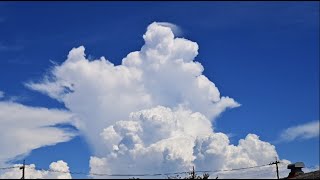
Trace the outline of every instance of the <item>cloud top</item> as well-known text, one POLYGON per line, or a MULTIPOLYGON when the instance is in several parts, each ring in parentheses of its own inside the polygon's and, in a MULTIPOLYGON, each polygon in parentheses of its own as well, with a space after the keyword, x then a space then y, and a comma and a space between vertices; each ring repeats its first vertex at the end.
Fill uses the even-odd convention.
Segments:
POLYGON ((181 36, 183 34, 182 30, 178 25, 168 22, 157 22, 157 24, 162 26, 171 28, 171 29, 175 36, 181 36))

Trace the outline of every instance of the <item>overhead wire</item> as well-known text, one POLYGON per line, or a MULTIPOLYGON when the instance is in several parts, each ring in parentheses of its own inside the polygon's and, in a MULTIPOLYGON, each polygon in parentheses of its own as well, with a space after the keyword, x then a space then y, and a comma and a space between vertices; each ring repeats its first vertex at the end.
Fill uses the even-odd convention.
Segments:
MULTIPOLYGON (((166 176, 173 175, 186 174, 192 172, 190 171, 177 172, 161 173, 155 173, 135 174, 112 174, 102 173, 98 173, 88 172, 90 173, 84 172, 64 171, 55 170, 51 169, 38 168, 29 166, 24 166, 29 169, 33 169, 41 171, 45 171, 57 173, 79 174, 83 175, 100 176, 120 177, 134 177, 153 176, 166 176)), ((193 172, 198 173, 211 173, 226 172, 244 170, 256 168, 260 168, 263 167, 272 166, 273 164, 269 163, 271 164, 267 164, 254 166, 239 168, 230 169, 210 170, 196 170, 193 172)), ((0 170, 5 170, 17 168, 19 168, 22 166, 13 166, 11 167, 0 167, 0 170)), ((279 162, 284 165, 288 164, 289 163, 279 162)))
POLYGON ((20 166, 13 166, 11 167, 0 167, 0 170, 5 170, 9 169, 20 168, 20 166))
MULTIPOLYGON (((61 173, 80 174, 84 175, 101 176, 105 176, 116 177, 114 176, 121 177, 134 177, 153 176, 164 176, 173 175, 186 174, 192 172, 190 171, 177 172, 163 173, 156 173, 138 174, 116 174, 98 173, 89 173, 81 172, 65 171, 61 171, 49 169, 40 168, 30 167, 27 166, 27 168, 35 169, 36 170, 52 172, 61 173)), ((271 164, 264 164, 266 165, 261 165, 248 167, 232 169, 214 170, 209 170, 205 171, 199 170, 193 171, 196 173, 207 173, 211 172, 212 173, 219 172, 236 171, 262 167, 271 166, 271 164)))

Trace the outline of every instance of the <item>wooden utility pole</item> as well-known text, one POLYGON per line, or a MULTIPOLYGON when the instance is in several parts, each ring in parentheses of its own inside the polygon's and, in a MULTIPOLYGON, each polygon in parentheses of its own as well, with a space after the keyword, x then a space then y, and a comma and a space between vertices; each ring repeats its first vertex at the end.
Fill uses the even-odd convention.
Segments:
POLYGON ((193 179, 195 179, 195 170, 193 165, 192 178, 193 179))
POLYGON ((278 163, 280 163, 277 159, 276 157, 276 161, 271 163, 270 164, 270 165, 275 164, 276 166, 277 179, 279 179, 279 174, 278 163))
POLYGON ((23 162, 23 166, 20 167, 21 170, 22 168, 22 178, 20 179, 25 179, 25 159, 23 162))
POLYGON ((278 163, 280 163, 277 159, 276 162, 276 167, 277 175, 277 179, 279 179, 279 174, 278 163))

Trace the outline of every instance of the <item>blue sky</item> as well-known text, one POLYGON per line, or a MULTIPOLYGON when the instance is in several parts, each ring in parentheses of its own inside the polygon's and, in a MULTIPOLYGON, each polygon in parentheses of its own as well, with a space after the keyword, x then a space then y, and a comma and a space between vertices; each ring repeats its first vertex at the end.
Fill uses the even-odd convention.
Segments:
MULTIPOLYGON (((223 112, 216 120, 214 126, 215 131, 231 134, 230 141, 235 144, 249 133, 257 134, 261 140, 274 144, 280 157, 294 162, 302 161, 308 166, 319 165, 319 137, 285 142, 277 142, 281 133, 287 128, 319 120, 319 2, 27 2, 0 2, 0 91, 5 92, 5 100, 13 99, 23 105, 51 108, 66 108, 63 104, 43 94, 26 88, 24 82, 39 81, 55 62, 61 64, 67 57, 68 52, 74 47, 85 46, 87 57, 94 59, 103 56, 116 65, 121 64, 121 60, 129 53, 140 49, 144 42, 142 36, 151 22, 170 22, 180 27, 182 33, 177 36, 199 43, 199 54, 195 59, 204 66, 203 74, 215 83, 222 96, 233 97, 242 106, 223 112)), ((72 171, 89 171, 90 147, 80 135, 68 142, 33 150, 26 160, 40 167, 48 167, 50 162, 62 159, 67 162, 72 171)))

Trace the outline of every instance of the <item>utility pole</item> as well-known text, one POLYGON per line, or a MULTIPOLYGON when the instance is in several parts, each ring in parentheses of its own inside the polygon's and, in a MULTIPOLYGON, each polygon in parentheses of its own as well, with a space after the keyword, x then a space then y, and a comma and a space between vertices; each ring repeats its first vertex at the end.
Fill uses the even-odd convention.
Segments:
POLYGON ((279 174, 278 163, 280 163, 277 159, 276 157, 276 161, 269 164, 270 165, 276 164, 277 180, 278 178, 279 180, 279 174))
POLYGON ((195 179, 195 170, 193 165, 192 178, 193 179, 195 179))
POLYGON ((21 170, 22 168, 22 178, 20 179, 25 179, 25 159, 23 162, 23 166, 20 167, 21 170))

